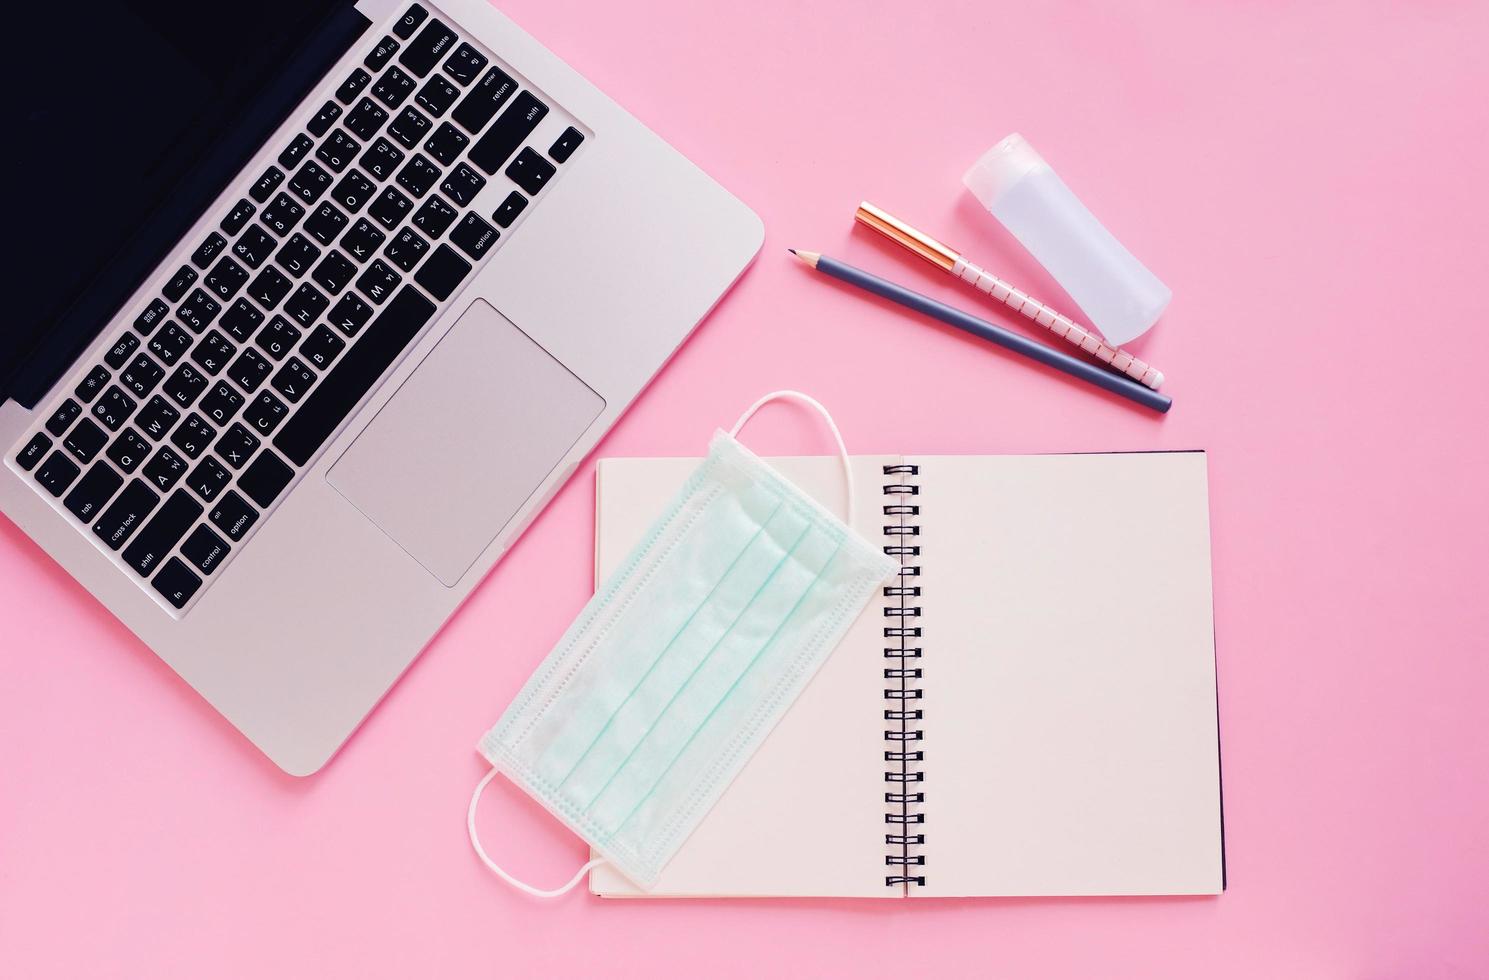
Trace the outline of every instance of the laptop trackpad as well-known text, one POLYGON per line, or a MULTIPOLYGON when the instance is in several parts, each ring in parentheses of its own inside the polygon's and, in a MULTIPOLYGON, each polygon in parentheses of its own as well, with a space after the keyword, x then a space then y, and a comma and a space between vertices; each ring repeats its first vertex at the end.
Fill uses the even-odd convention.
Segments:
POLYGON ((330 483, 446 586, 454 586, 603 410, 603 399, 484 300, 478 299, 445 335, 328 472, 330 483))

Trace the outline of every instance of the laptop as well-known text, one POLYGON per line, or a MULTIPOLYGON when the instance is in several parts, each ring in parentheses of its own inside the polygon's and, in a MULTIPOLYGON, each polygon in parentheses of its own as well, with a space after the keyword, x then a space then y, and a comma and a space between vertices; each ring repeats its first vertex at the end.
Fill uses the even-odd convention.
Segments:
POLYGON ((291 774, 312 774, 330 758, 755 256, 764 236, 759 218, 705 174, 483 0, 270 0, 233 4, 127 0, 87 8, 33 6, 8 69, 24 80, 23 135, 7 149, 12 187, 29 188, 12 205, 6 223, 25 243, 8 254, 7 316, 0 333, 0 509, 276 764, 291 774))

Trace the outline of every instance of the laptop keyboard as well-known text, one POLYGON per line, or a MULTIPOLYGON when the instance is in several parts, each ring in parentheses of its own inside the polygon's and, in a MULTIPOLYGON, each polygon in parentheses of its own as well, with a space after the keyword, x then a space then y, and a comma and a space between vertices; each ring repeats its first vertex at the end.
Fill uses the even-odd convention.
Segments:
POLYGON ((14 462, 142 583, 175 610, 184 610, 264 520, 355 408, 543 192, 585 137, 543 98, 424 6, 413 3, 382 37, 372 33, 328 100, 312 99, 304 126, 284 137, 277 158, 225 197, 215 229, 203 234, 183 264, 160 271, 157 290, 13 456, 14 462))

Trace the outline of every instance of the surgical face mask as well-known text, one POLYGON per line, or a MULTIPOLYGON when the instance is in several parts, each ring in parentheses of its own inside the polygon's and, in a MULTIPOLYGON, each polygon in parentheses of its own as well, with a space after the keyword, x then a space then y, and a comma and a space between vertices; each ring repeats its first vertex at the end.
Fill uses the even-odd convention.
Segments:
POLYGON ((511 885, 543 898, 566 893, 595 865, 608 862, 643 889, 651 885, 778 721, 896 565, 851 528, 853 491, 848 456, 836 427, 821 405, 799 392, 775 392, 755 403, 729 433, 716 432, 708 455, 615 573, 605 582, 478 746, 493 768, 477 785, 467 816, 472 843, 483 862, 511 885), (562 887, 545 891, 518 881, 488 858, 476 834, 475 817, 481 791, 499 771, 587 841, 599 855, 562 887), (777 397, 799 401, 819 411, 832 429, 843 463, 848 524, 841 520, 739 444, 733 436, 758 408, 777 397))

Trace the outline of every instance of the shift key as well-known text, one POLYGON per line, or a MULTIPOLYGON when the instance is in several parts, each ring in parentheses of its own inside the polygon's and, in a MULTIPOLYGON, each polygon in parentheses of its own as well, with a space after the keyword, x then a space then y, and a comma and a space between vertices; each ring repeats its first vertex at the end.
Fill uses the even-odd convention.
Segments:
POLYGON ((522 144, 548 112, 548 107, 529 92, 523 91, 469 151, 469 159, 489 175, 494 175, 522 144))
POLYGON ((126 563, 141 575, 149 575, 163 562, 175 545, 193 525, 203 512, 203 507, 183 490, 177 490, 148 522, 122 554, 126 563))

